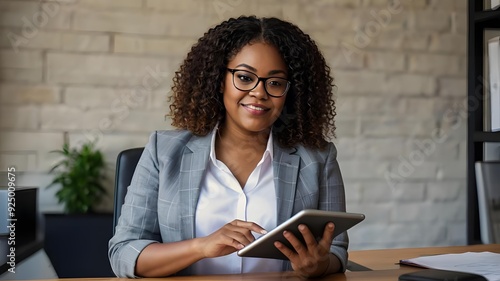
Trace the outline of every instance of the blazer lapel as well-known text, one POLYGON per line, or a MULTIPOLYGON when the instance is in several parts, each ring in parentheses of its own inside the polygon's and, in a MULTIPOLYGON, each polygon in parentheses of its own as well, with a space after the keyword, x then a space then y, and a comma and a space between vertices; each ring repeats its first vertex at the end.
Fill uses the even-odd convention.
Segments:
POLYGON ((193 136, 187 144, 181 159, 179 187, 181 226, 181 235, 182 239, 190 239, 194 238, 195 221, 195 215, 197 203, 199 198, 201 182, 207 166, 209 157, 212 134, 211 132, 209 135, 201 137, 193 136))
POLYGON ((292 216, 294 202, 295 198, 297 183, 300 160, 300 156, 294 154, 297 150, 294 148, 285 148, 281 147, 275 142, 273 146, 274 155, 273 160, 273 166, 274 178, 277 200, 277 221, 278 225, 285 221, 292 216))

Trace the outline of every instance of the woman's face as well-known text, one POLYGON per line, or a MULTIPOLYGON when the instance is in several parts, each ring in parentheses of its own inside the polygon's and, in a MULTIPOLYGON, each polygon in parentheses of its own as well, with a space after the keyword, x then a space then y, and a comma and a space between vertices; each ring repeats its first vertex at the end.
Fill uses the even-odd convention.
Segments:
MULTIPOLYGON (((243 91, 236 88, 233 83, 233 74, 227 70, 222 89, 223 89, 223 100, 226 111, 225 123, 226 128, 234 129, 246 134, 256 133, 268 130, 280 115, 285 103, 286 95, 279 97, 272 97, 267 94, 263 81, 259 81, 258 85, 251 91, 243 91)), ((228 69, 244 70, 256 74, 259 78, 276 77, 288 79, 287 72, 287 68, 279 52, 274 46, 264 43, 255 43, 247 45, 228 62, 228 69)), ((234 73, 235 82, 238 78, 248 84, 249 77, 245 76, 245 72, 234 73)), ((274 82, 267 82, 273 85, 274 82)))

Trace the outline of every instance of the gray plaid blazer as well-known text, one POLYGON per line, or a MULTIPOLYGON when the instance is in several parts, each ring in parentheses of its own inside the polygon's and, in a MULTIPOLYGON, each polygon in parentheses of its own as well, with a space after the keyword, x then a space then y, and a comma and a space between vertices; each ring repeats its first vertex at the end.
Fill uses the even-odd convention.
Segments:
MULTIPOLYGON (((187 131, 158 131, 152 134, 140 159, 127 192, 121 215, 117 224, 115 234, 109 242, 109 258, 113 270, 118 277, 135 277, 135 264, 140 253, 148 244, 162 242, 166 243, 194 238, 195 214, 202 179, 208 163, 212 133, 206 136, 196 136, 187 131)), ((336 211, 345 211, 345 196, 343 183, 338 163, 336 159, 337 151, 331 142, 325 150, 316 150, 298 146, 294 148, 284 148, 274 142, 273 169, 276 192, 278 225, 303 209, 316 209, 336 211)), ((347 232, 335 237, 330 251, 339 257, 344 271, 346 266, 348 241, 347 232)), ((177 274, 182 275, 193 274, 189 266, 177 274)), ((291 270, 291 265, 288 261, 284 261, 282 270, 291 270)))

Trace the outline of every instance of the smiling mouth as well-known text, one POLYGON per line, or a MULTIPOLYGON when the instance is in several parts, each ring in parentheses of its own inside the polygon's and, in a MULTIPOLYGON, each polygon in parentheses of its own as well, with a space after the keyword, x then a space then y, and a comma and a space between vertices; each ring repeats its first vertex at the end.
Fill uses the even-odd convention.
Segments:
POLYGON ((242 104, 243 106, 253 110, 262 111, 270 110, 267 108, 261 107, 248 104, 242 104))

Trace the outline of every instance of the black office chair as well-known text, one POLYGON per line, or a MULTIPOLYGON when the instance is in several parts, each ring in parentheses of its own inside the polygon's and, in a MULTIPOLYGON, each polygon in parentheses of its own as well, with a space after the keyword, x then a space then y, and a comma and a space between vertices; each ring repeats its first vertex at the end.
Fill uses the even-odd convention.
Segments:
POLYGON ((118 222, 121 212, 121 208, 124 202, 124 201, 128 186, 129 186, 136 167, 141 155, 142 155, 144 148, 140 147, 141 148, 134 148, 125 150, 119 153, 117 157, 116 168, 115 180, 114 203, 113 228, 113 235, 115 232, 115 228, 118 222))

